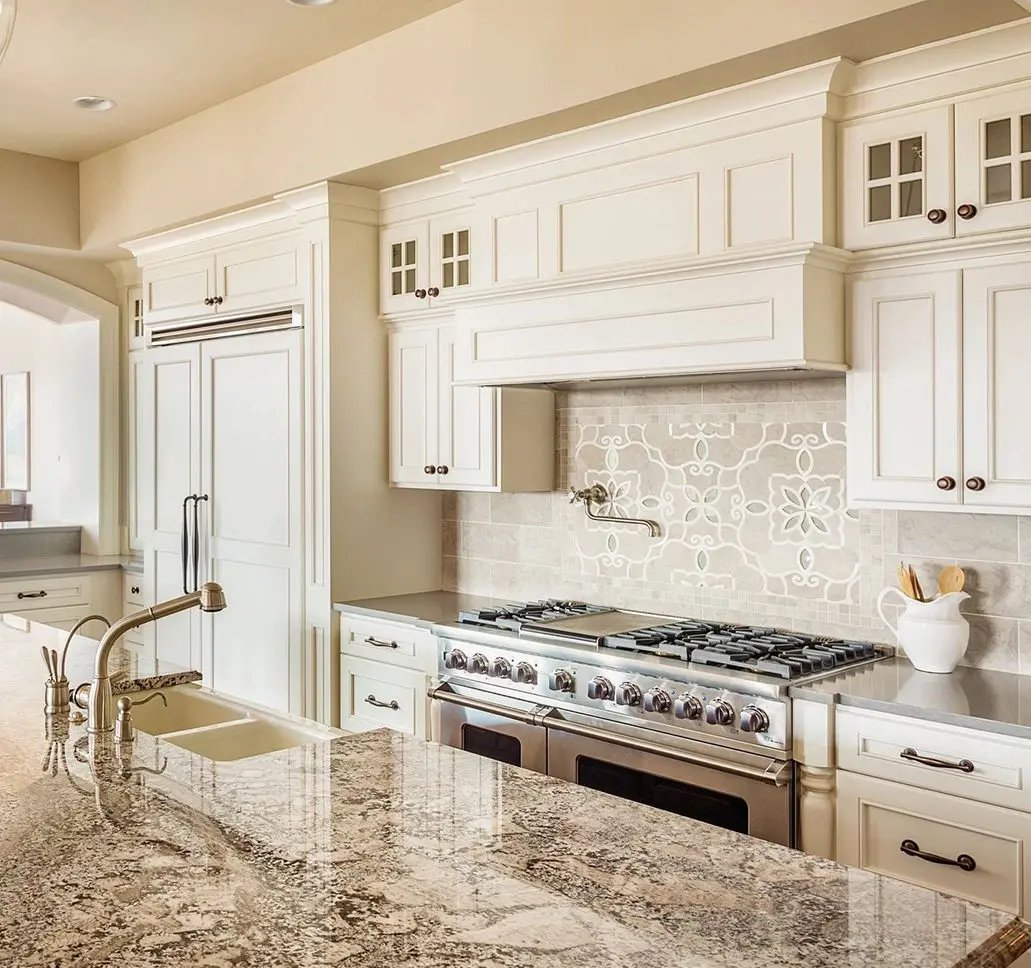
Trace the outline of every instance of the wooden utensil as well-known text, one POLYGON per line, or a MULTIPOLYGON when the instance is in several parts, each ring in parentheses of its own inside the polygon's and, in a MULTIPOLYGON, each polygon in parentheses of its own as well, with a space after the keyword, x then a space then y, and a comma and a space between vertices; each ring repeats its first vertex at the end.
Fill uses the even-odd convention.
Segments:
POLYGON ((965 574, 962 568, 953 565, 943 568, 939 575, 938 580, 939 591, 943 594, 962 591, 965 584, 965 574))
POLYGON ((900 562, 898 566, 897 571, 900 588, 906 596, 912 599, 917 598, 914 589, 910 572, 904 563, 900 562))
POLYGON ((920 583, 914 568, 910 564, 909 571, 914 591, 914 596, 918 602, 926 602, 927 600, 924 596, 920 583))

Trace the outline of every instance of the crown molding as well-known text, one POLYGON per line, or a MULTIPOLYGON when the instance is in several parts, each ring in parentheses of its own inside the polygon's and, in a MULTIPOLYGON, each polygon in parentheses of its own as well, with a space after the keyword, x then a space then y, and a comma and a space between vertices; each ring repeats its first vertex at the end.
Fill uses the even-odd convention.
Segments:
POLYGON ((999 262, 1017 261, 1021 259, 1031 259, 1031 229, 1020 229, 981 236, 970 236, 904 245, 856 253, 852 257, 849 271, 851 275, 872 274, 895 270, 949 271, 967 268, 980 260, 989 259, 999 262))

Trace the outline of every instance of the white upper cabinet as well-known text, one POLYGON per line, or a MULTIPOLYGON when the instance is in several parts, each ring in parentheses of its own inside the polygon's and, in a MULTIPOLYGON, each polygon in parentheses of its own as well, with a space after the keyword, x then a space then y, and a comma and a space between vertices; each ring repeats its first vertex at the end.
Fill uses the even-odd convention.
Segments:
POLYGON ((952 128, 952 107, 944 106, 843 125, 840 142, 842 205, 842 239, 845 249, 859 249, 951 237, 954 224, 952 128))
POLYGON ((384 228, 381 233, 381 313, 387 316, 428 307, 429 279, 429 227, 427 221, 384 228))
POLYGON ((299 303, 303 300, 306 277, 302 255, 303 243, 299 235, 285 235, 222 247, 216 252, 178 258, 143 266, 143 320, 150 325, 222 313, 233 314, 299 303))
POLYGON ((961 270, 875 277, 855 282, 852 289, 852 368, 848 375, 848 502, 886 507, 936 507, 1014 513, 1031 509, 1031 436, 1027 431, 1027 388, 1031 383, 1031 261, 961 270))
POLYGON ((1031 225, 1031 84, 1017 89, 962 101, 956 104, 956 194, 958 219, 955 230, 958 235, 1026 227, 1031 225))
POLYGON ((389 338, 390 376, 390 478, 392 485, 456 490, 521 491, 549 491, 554 485, 554 394, 548 390, 455 386, 453 379, 455 360, 455 333, 451 326, 423 326, 392 329, 389 338))
POLYGON ((858 281, 852 285, 852 327, 851 370, 848 377, 848 496, 851 501, 956 505, 962 502, 960 451, 961 397, 960 272, 944 272, 858 281))

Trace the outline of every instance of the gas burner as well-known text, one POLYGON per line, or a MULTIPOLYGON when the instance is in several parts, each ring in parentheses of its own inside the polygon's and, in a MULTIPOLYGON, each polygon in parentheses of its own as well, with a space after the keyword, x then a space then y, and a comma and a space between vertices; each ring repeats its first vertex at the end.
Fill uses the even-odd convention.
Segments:
POLYGON ((459 611, 458 623, 516 631, 525 625, 551 621, 559 619, 613 611, 608 608, 572 600, 547 599, 524 603, 512 603, 474 611, 459 611))

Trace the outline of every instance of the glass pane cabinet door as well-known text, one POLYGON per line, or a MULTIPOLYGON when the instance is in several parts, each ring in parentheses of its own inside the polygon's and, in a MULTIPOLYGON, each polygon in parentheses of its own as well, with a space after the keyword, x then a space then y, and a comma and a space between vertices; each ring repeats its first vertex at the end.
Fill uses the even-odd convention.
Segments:
POLYGON ((434 303, 439 304, 472 284, 472 255, 471 250, 472 234, 467 213, 459 213, 453 216, 437 218, 430 223, 431 266, 430 271, 430 293, 434 303))
POLYGON ((381 311, 386 314, 417 310, 428 305, 426 291, 428 287, 427 272, 428 244, 426 223, 385 228, 381 236, 381 311))
POLYGON ((1023 89, 958 103, 956 107, 956 167, 957 235, 1027 226, 1031 220, 1031 90, 1023 89))
POLYGON ((946 107, 898 115, 870 122, 856 122, 844 126, 842 132, 843 203, 842 244, 844 248, 857 249, 948 237, 951 233, 950 109, 946 107))

